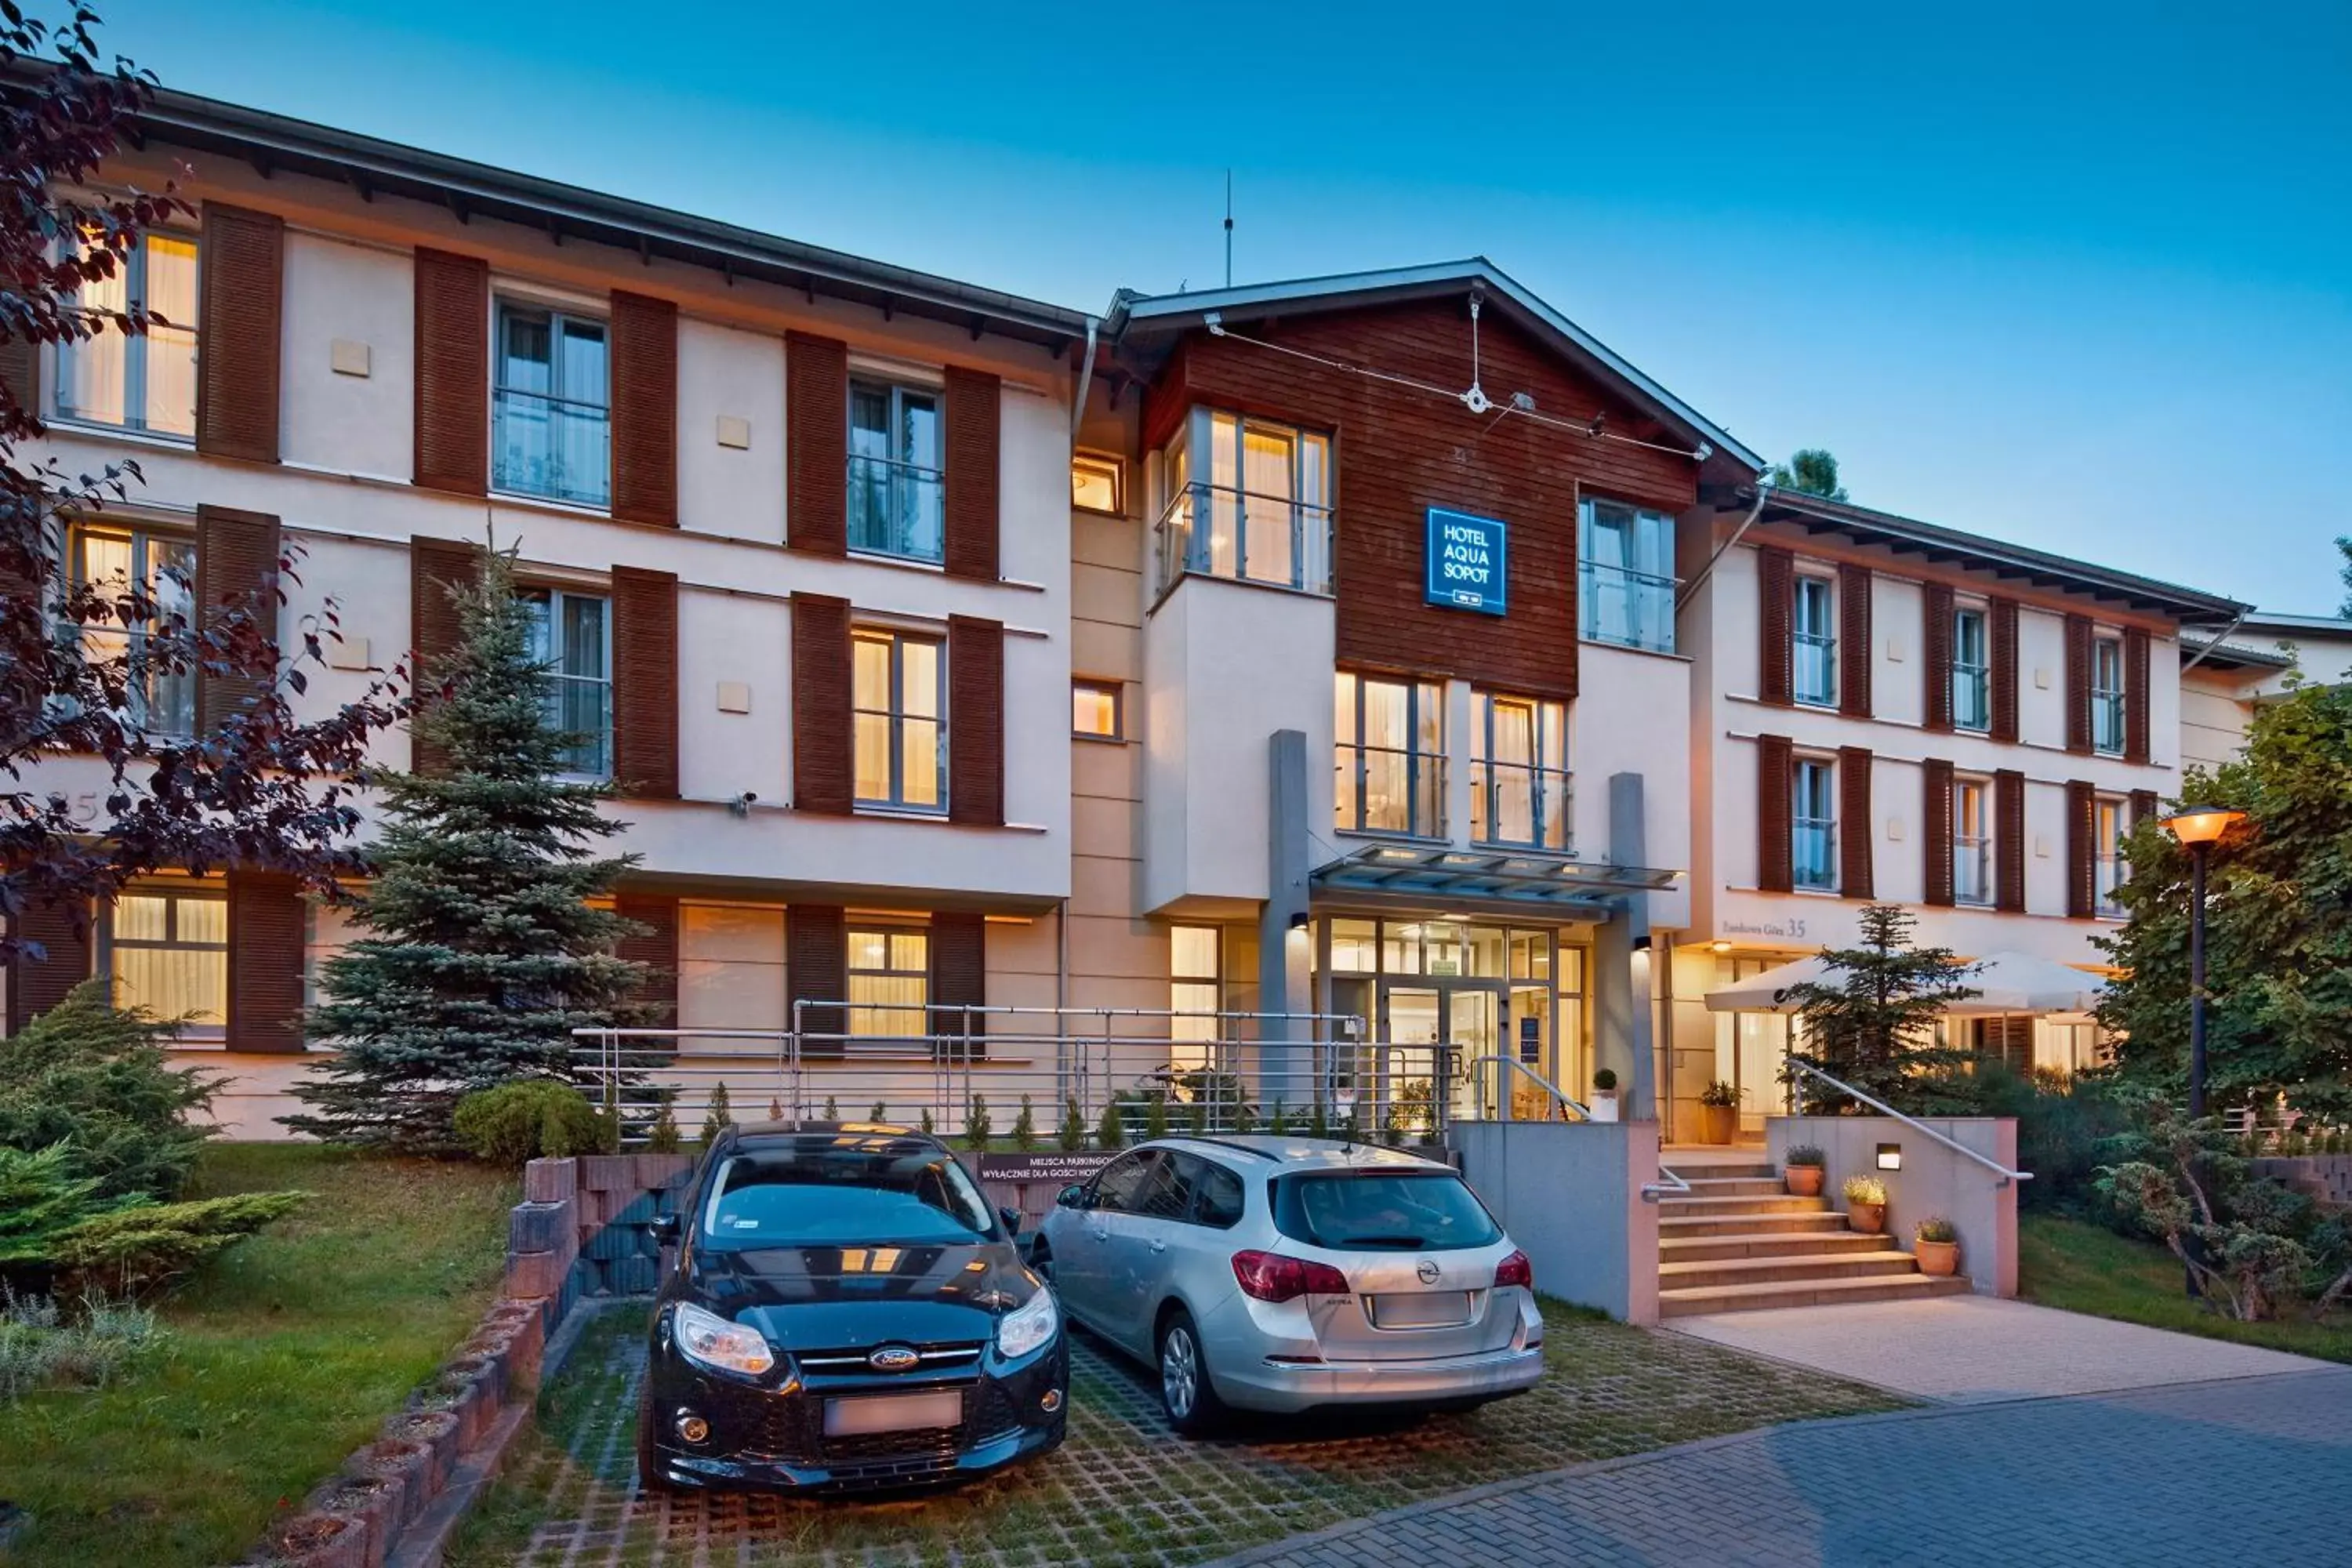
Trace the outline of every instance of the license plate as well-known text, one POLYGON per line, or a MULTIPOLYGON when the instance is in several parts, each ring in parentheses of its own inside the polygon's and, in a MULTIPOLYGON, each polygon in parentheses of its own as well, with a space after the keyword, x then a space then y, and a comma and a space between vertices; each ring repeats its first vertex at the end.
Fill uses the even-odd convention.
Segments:
POLYGON ((962 1417, 962 1399, 960 1391, 939 1392, 831 1399, 825 1405, 823 1427, 827 1436, 842 1436, 908 1430, 945 1428, 959 1425, 962 1417))
POLYGON ((1366 1298, 1374 1327, 1384 1329, 1416 1329, 1464 1326, 1471 1321, 1470 1294, 1465 1291, 1373 1295, 1366 1298))

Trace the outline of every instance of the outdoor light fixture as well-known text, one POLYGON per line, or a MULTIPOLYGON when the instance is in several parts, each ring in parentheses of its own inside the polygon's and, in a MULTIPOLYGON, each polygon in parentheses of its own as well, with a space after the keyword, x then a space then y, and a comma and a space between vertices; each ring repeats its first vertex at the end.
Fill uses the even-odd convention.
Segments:
POLYGON ((2163 820, 2162 824, 2182 845, 2192 847, 2209 846, 2218 841, 2233 826, 2244 819, 2246 813, 2224 807, 2197 805, 2183 807, 2178 814, 2163 820))
POLYGON ((1287 920, 1288 928, 1295 931, 1307 929, 1312 921, 1308 911, 1305 910, 1298 910, 1291 912, 1287 920))
POLYGON ((1733 944, 1727 940, 1717 939, 1711 943, 1712 951, 1718 955, 1729 953, 1732 950, 1733 944))
POLYGON ((2213 847, 2233 825, 2245 819, 2244 812, 2219 806, 2188 805, 2162 824, 2189 851, 2191 863, 2190 935, 2190 1055, 2189 1079, 2189 1111, 2192 1120, 2205 1115, 2207 1077, 2205 947, 2207 866, 2213 847))
POLYGON ((1883 1143, 1876 1144, 1875 1158, 1876 1168, 1882 1171, 1896 1172, 1902 1168, 1902 1152, 1900 1143, 1883 1143))

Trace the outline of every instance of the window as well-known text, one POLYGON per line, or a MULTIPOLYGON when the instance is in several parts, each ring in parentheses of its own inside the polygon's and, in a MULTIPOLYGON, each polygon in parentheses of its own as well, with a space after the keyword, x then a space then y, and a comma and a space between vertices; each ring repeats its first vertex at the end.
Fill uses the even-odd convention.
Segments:
POLYGON ((2010 1072, 2021 1076, 2030 1073, 2033 1065, 2033 1038, 2035 1019, 2024 1016, 1977 1018, 1969 1020, 1970 1052, 1980 1064, 1999 1063, 2010 1072))
POLYGON ((1196 1222, 1214 1228, 1230 1228, 1240 1222, 1245 1213, 1245 1194, 1241 1178, 1231 1170, 1213 1162, 1202 1161, 1196 1184, 1196 1222))
POLYGON ((1117 458, 1083 452, 1074 455, 1072 464, 1072 504, 1078 509, 1114 515, 1124 515, 1124 464, 1117 458))
POLYGON ((1793 617, 1793 693, 1795 701, 1830 707, 1836 702, 1836 677, 1833 586, 1830 578, 1801 574, 1795 579, 1793 617))
POLYGON ((168 668, 149 658, 153 638, 193 630, 196 552, 192 541, 142 528, 76 524, 71 534, 72 572, 78 584, 103 589, 138 584, 160 613, 152 622, 126 626, 119 620, 81 629, 83 657, 92 664, 123 664, 129 721, 153 735, 185 738, 194 734, 195 671, 190 668, 168 668))
POLYGON ((1120 682, 1077 679, 1072 682, 1072 729, 1075 735, 1090 738, 1115 740, 1122 738, 1123 688, 1120 682))
POLYGON ((185 1018, 185 1030, 217 1033, 225 1027, 227 988, 227 906, 225 895, 209 889, 183 891, 143 886, 117 895, 109 910, 104 934, 116 1006, 142 1005, 164 1019, 185 1018))
POLYGON ((131 336, 110 323, 87 341, 60 344, 56 352, 58 416, 189 439, 194 433, 198 306, 196 239, 184 235, 151 232, 131 248, 113 276, 84 285, 76 300, 82 310, 112 317, 142 308, 152 313, 147 333, 131 336))
POLYGON ((495 458, 493 485, 499 489, 601 508, 610 501, 608 327, 597 319, 501 300, 499 306, 493 399, 495 458))
POLYGON ((1520 846, 1564 851, 1569 847, 1570 779, 1566 765, 1565 709, 1561 703, 1480 693, 1476 693, 1473 730, 1473 838, 1475 842, 1520 846))
POLYGON ((1137 1191, 1132 1212, 1142 1217, 1175 1221, 1190 1220, 1193 1198, 1193 1184, 1202 1163, 1192 1156, 1163 1150, 1137 1191))
POLYGON ((1991 830, 1987 785, 1980 780, 1958 780, 1953 784, 1953 890, 1956 902, 1968 905, 1984 905, 1992 902, 1991 863, 1991 830))
POLYGON ((919 1039, 929 1033, 928 1003, 929 981, 928 933, 920 930, 853 927, 847 932, 848 1033, 853 1038, 919 1039))
POLYGON ((1217 927, 1177 926, 1171 930, 1171 1065, 1181 1070, 1197 1070, 1210 1066, 1209 1044, 1220 1037, 1222 1021, 1216 1016, 1222 1006, 1220 932, 1217 927))
POLYGON ((1275 584, 1321 594, 1329 593, 1330 470, 1328 442, 1320 435, 1225 413, 1196 408, 1165 458, 1170 500, 1157 527, 1161 594, 1188 573, 1275 584))
POLYGON ((855 738, 856 799, 862 804, 929 812, 945 809, 945 748, 943 742, 943 658, 939 640, 889 630, 861 628, 853 632, 853 699, 855 738))
POLYGON ((1833 890, 1837 885, 1834 854, 1835 823, 1833 763, 1824 759, 1798 759, 1794 768, 1792 812, 1792 873, 1795 887, 1833 890))
POLYGON ((2124 751, 2126 738, 2124 652, 2121 638, 2099 636, 2093 640, 2092 695, 2092 739, 2095 751, 2118 755, 2124 751))
POLYGON ((572 773, 599 778, 610 775, 612 765, 612 675, 607 599, 554 588, 530 588, 516 595, 532 612, 531 651, 535 658, 550 667, 547 714, 549 725, 573 738, 564 755, 564 768, 572 773))
POLYGON ((2116 797, 2099 797, 2095 804, 2095 908, 2100 915, 2119 916, 2124 913, 2116 893, 2128 876, 2128 867, 2122 854, 2127 822, 2126 800, 2116 797))
POLYGON ((1986 732, 1990 729, 1989 652, 1986 613, 1982 608, 1966 607, 1954 611, 1951 700, 1953 723, 1959 730, 1986 732))
POLYGON ((1435 683, 1381 679, 1340 670, 1336 681, 1336 825, 1342 829, 1437 838, 1444 835, 1443 688, 1435 683))
POLYGON ((1145 1150, 1120 1156, 1104 1168, 1095 1179, 1092 1188, 1092 1206, 1107 1212, 1132 1212, 1142 1191, 1162 1156, 1160 1150, 1145 1150))
POLYGON ((930 388, 853 381, 850 391, 847 541, 852 550, 933 563, 943 559, 942 437, 940 393, 930 388))
POLYGON ((1674 523, 1667 515, 1612 501, 1587 499, 1580 503, 1580 599, 1582 637, 1588 639, 1658 651, 1674 650, 1674 523))

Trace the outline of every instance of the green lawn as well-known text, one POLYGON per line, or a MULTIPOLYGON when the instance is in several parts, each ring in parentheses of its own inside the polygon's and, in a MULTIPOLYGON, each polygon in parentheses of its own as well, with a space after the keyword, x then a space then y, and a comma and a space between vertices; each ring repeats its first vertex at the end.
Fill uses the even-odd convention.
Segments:
POLYGON ((205 1151, 190 1197, 285 1187, 312 1191, 316 1199, 225 1257, 161 1306, 168 1342, 119 1383, 99 1392, 47 1392, 0 1411, 0 1491, 31 1513, 32 1528, 6 1560, 57 1568, 200 1568, 237 1560, 261 1537, 274 1514, 292 1510, 465 1336, 495 1293, 514 1184, 506 1173, 467 1165, 364 1158, 310 1144, 220 1145, 205 1151))
POLYGON ((2098 1225, 2035 1214, 2021 1219, 2020 1253, 2021 1293, 2027 1300, 2067 1310, 2352 1363, 2352 1313, 2338 1310, 2324 1325, 2298 1317, 2270 1322, 2237 1322, 2210 1312, 2184 1295, 2182 1267, 2161 1245, 2122 1237, 2098 1225))

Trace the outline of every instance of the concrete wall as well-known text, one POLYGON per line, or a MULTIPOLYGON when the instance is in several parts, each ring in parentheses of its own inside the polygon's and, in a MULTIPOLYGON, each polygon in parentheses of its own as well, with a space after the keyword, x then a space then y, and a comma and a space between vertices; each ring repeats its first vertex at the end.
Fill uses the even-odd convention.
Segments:
POLYGON ((1641 1188, 1659 1176, 1657 1123, 1458 1121, 1447 1128, 1448 1145, 1459 1153, 1463 1174, 1531 1261, 1538 1292, 1601 1310, 1627 1322, 1654 1325, 1658 1320, 1658 1205, 1642 1197, 1641 1188))
MULTIPOLYGON (((1979 1294, 2013 1298, 2017 1291, 2017 1186, 1890 1117, 1772 1117, 1766 1121, 1767 1155, 1778 1166, 1792 1145, 1814 1144, 1827 1152, 1824 1192, 1834 1206, 1843 1206, 1842 1186, 1847 1176, 1878 1175, 1889 1194, 1885 1228, 1896 1246, 1910 1250, 1916 1223, 1929 1216, 1948 1217, 1958 1227, 1960 1247, 1959 1267, 1979 1294), (1881 1143, 1898 1144, 1903 1167, 1898 1171, 1878 1171, 1874 1162, 1881 1143)), ((2016 1170, 2016 1121, 2007 1118, 1921 1118, 1921 1123, 2008 1169, 2016 1170)))

